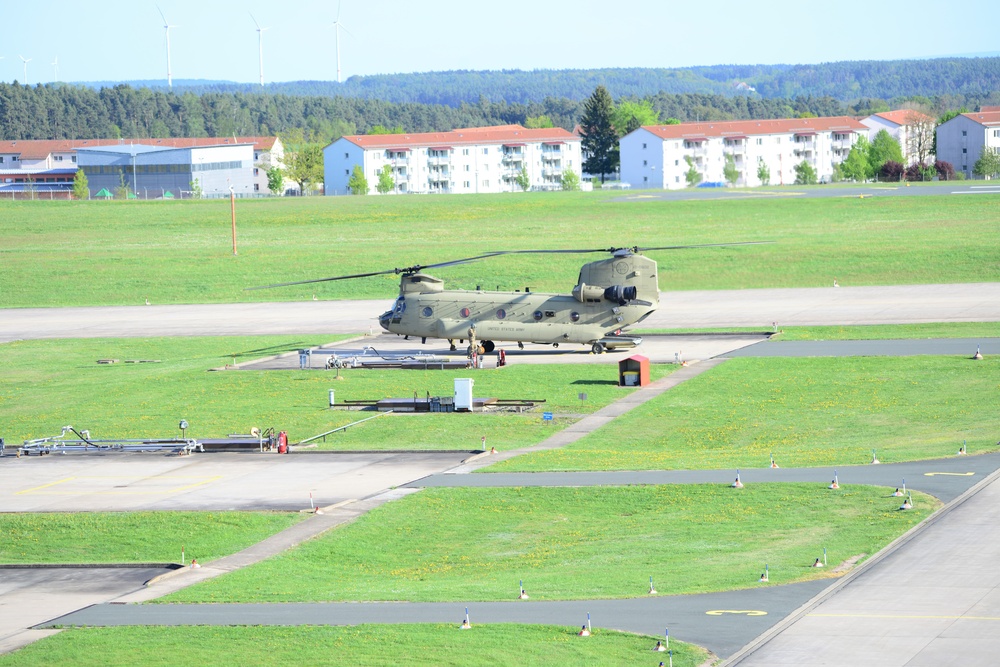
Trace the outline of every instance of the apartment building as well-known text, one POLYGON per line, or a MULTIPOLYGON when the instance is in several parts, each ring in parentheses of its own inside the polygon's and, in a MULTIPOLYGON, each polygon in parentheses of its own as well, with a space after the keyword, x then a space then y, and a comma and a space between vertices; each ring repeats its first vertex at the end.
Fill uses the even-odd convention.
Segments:
POLYGON ((922 162, 933 162, 932 147, 936 120, 931 117, 913 109, 901 109, 874 114, 859 121, 869 129, 868 139, 873 140, 876 134, 883 129, 899 142, 906 166, 922 162))
POLYGON ((394 193, 493 193, 522 191, 516 180, 522 169, 527 172, 531 190, 560 190, 563 173, 573 170, 579 177, 581 169, 580 137, 560 128, 527 129, 517 124, 478 128, 464 128, 446 132, 379 135, 358 135, 344 136, 324 148, 325 191, 327 195, 351 194, 348 184, 355 167, 360 166, 367 180, 370 192, 375 193, 380 174, 387 165, 391 170, 394 193))
POLYGON ((984 148, 989 147, 1000 151, 1000 110, 961 114, 938 126, 936 131, 937 137, 937 159, 951 163, 955 170, 963 172, 966 177, 972 177, 975 164, 984 148))
POLYGON ((762 186, 758 173, 760 165, 765 165, 770 173, 769 183, 773 185, 792 184, 796 178, 794 167, 804 161, 813 167, 820 182, 830 182, 834 165, 844 160, 859 136, 867 136, 868 128, 850 117, 828 117, 822 118, 689 123, 643 126, 620 139, 621 179, 635 188, 680 189, 688 186, 686 175, 691 168, 698 172, 703 183, 726 183, 724 172, 727 156, 731 156, 738 175, 735 186, 762 186))

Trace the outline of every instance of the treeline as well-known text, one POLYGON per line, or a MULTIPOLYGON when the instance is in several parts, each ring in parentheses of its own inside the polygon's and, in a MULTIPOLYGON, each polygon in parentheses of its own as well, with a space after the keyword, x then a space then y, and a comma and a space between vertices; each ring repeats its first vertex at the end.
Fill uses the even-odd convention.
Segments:
MULTIPOLYGON (((515 123, 522 124, 545 117, 557 126, 572 130, 582 115, 584 102, 567 98, 547 97, 538 102, 491 101, 483 97, 474 102, 457 105, 408 103, 345 97, 303 96, 269 93, 174 92, 123 85, 99 89, 67 84, 25 85, 0 83, 0 139, 80 139, 85 138, 283 135, 297 129, 316 142, 331 141, 345 134, 370 133, 375 127, 400 128, 407 132, 445 131, 455 128, 515 123)), ((974 110, 982 103, 1000 104, 1000 95, 924 97, 890 101, 868 97, 848 105, 830 96, 765 99, 755 96, 659 92, 651 96, 618 98, 647 101, 662 121, 673 117, 681 121, 786 118, 800 116, 867 115, 909 102, 936 116, 950 109, 964 107, 974 110)))
MULTIPOLYGON (((514 104, 542 103, 548 97, 584 101, 598 85, 604 85, 614 98, 626 97, 645 98, 663 93, 761 97, 769 99, 821 98, 828 97, 846 103, 869 97, 888 100, 921 96, 928 98, 948 96, 979 99, 1000 90, 1000 58, 945 58, 921 60, 848 61, 806 65, 721 65, 684 68, 618 68, 579 70, 555 70, 449 71, 352 77, 342 83, 327 81, 303 81, 267 84, 268 93, 293 96, 342 97, 457 107, 478 102, 482 98, 514 104)), ((260 90, 256 85, 209 81, 203 82, 175 82, 175 89, 201 93, 252 93, 260 90)), ((114 82, 91 84, 97 88, 114 86, 114 82)))

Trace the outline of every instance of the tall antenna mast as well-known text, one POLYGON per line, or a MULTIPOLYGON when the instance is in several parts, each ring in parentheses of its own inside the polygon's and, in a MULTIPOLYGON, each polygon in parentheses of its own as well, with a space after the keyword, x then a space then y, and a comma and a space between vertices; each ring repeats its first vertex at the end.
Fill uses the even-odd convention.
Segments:
POLYGON ((169 29, 179 27, 171 24, 170 26, 157 4, 157 9, 163 19, 165 32, 166 42, 167 74, 168 88, 172 88, 172 78, 171 65, 170 50, 169 29))
POLYGON ((250 15, 256 26, 258 34, 259 50, 259 82, 262 89, 264 86, 263 61, 262 46, 262 33, 270 28, 262 28, 251 12, 250 15))

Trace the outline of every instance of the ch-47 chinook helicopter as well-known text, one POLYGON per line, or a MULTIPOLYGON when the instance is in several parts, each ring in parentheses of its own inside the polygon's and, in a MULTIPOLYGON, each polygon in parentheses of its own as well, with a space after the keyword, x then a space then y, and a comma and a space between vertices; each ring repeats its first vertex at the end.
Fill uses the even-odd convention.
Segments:
POLYGON ((675 246, 615 248, 575 250, 519 250, 490 252, 482 255, 439 263, 350 275, 285 283, 249 289, 259 289, 396 274, 401 276, 399 294, 391 309, 379 316, 379 323, 387 331, 406 336, 447 339, 452 351, 456 349, 455 340, 469 341, 468 352, 491 353, 497 342, 516 342, 520 348, 529 343, 557 346, 572 343, 589 345, 594 353, 631 348, 641 343, 641 338, 621 334, 622 329, 643 320, 659 307, 659 296, 656 262, 640 253, 651 251, 753 244, 762 242, 741 242, 675 246), (422 271, 482 260, 509 254, 565 254, 604 253, 610 257, 584 264, 571 294, 546 293, 529 291, 498 291, 446 289, 442 280, 422 271))

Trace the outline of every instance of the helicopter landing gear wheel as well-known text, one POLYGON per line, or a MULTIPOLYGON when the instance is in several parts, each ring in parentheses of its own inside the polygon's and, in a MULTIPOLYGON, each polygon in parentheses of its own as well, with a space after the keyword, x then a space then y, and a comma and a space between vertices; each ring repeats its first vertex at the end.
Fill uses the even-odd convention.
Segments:
POLYGON ((482 341, 480 350, 481 349, 483 354, 489 354, 495 350, 495 345, 493 341, 482 341))
POLYGON ((603 343, 597 342, 592 345, 592 354, 601 354, 605 352, 605 347, 603 343))
POLYGON ((456 345, 453 339, 449 339, 450 351, 456 351, 456 345))
POLYGON ((518 345, 518 349, 523 350, 524 348, 524 343, 519 341, 517 344, 518 345))

